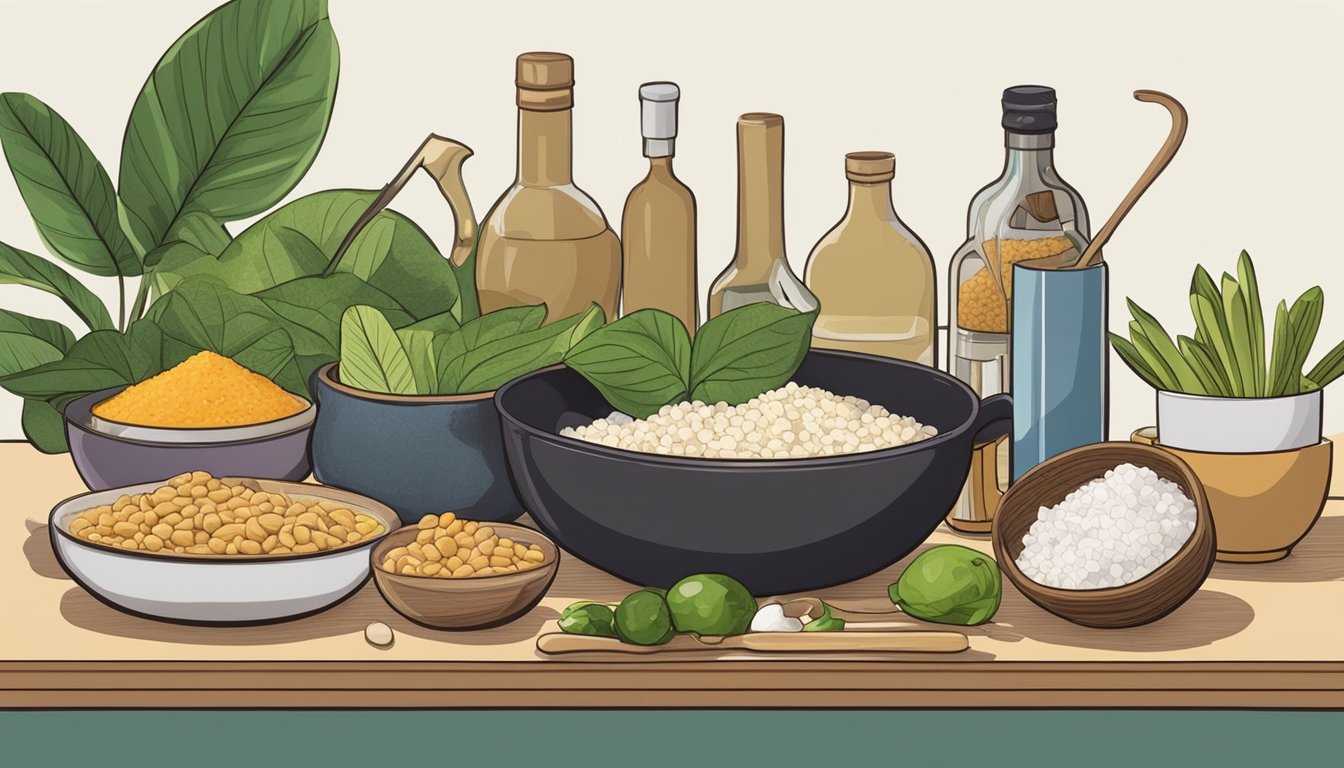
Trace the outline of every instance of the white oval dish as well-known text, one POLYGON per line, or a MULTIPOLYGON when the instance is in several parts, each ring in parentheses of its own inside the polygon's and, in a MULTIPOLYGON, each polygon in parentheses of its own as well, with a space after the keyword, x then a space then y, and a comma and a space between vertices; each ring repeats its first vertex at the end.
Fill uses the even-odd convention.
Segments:
POLYGON ((370 550, 400 525, 394 511, 382 504, 354 493, 318 485, 272 480, 251 480, 262 491, 283 493, 296 498, 334 501, 379 520, 385 532, 354 546, 316 553, 246 556, 206 556, 126 551, 85 541, 68 532, 73 518, 92 507, 111 503, 123 494, 150 492, 163 485, 163 481, 82 494, 61 502, 51 512, 48 522, 52 547, 62 568, 83 588, 105 603, 135 615, 178 622, 219 625, 265 623, 308 615, 329 607, 357 591, 370 576, 370 550))
POLYGON ((316 408, 312 402, 291 393, 295 399, 304 405, 304 409, 292 415, 261 423, 227 427, 205 427, 189 428, 144 426, 109 420, 90 414, 87 425, 92 431, 110 436, 139 442, 197 444, 227 443, 268 438, 310 426, 316 417, 316 408))

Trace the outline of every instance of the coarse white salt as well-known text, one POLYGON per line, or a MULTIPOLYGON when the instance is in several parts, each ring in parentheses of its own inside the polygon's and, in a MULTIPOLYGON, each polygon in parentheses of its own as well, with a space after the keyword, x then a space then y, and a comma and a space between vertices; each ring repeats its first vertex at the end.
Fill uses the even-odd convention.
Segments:
POLYGON ((912 417, 893 414, 883 407, 852 396, 840 397, 826 390, 792 383, 764 393, 742 405, 730 406, 724 402, 712 404, 696 401, 663 406, 657 413, 639 421, 619 412, 579 428, 565 427, 559 434, 615 448, 648 453, 693 457, 735 459, 788 459, 859 453, 909 444, 937 436, 937 428, 919 423, 912 417))
POLYGON ((1196 521, 1196 505, 1172 482, 1162 478, 1150 469, 1125 462, 1067 495, 1063 501, 1051 508, 1040 507, 1036 520, 1023 538, 1024 546, 1015 563, 1027 577, 1042 585, 1066 589, 1096 589, 1120 586, 1138 581, 1172 558, 1192 535, 1196 521))

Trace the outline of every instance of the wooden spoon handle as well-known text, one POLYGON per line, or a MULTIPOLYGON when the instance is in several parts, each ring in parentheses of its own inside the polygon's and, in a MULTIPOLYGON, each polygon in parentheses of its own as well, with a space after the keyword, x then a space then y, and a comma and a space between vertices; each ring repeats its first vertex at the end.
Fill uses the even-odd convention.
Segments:
POLYGON ((728 638, 718 647, 735 647, 753 651, 795 653, 820 652, 933 652, 952 653, 966 650, 969 646, 967 637, 963 633, 947 631, 841 632, 787 632, 753 633, 728 638))
POLYGON ((1188 115, 1184 107, 1175 99, 1165 93, 1149 90, 1136 90, 1133 95, 1139 101, 1162 104, 1171 114, 1172 126, 1168 137, 1151 162, 1072 268, 1092 266, 1101 261, 1100 252, 1137 201, 1169 164, 1181 146, 1188 126, 1188 115))

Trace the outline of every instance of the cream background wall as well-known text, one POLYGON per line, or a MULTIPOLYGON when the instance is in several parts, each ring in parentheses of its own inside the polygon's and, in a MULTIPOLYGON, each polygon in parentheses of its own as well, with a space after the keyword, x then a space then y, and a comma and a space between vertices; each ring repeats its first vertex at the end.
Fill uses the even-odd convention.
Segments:
MULTIPOLYGON (((632 2, 431 2, 332 0, 330 14, 342 48, 341 80, 330 132, 318 160, 291 197, 330 187, 378 187, 387 180, 430 130, 459 139, 477 150, 464 171, 479 215, 511 181, 514 162, 513 58, 524 50, 561 50, 576 57, 575 178, 617 223, 627 190, 643 175, 636 90, 643 80, 674 79, 683 91, 677 170, 699 197, 701 293, 732 255, 735 225, 734 119, 742 111, 778 111, 786 117, 787 250, 799 275, 812 244, 844 213, 843 153, 882 148, 897 153, 896 209, 934 250, 942 281, 950 255, 964 238, 966 206, 974 191, 998 175, 1002 161, 998 98, 1003 87, 1024 82, 1052 85, 1061 97, 1057 167, 1086 198, 1098 228, 1167 134, 1165 110, 1131 100, 1134 88, 1162 89, 1182 100, 1192 115, 1185 148, 1110 244, 1112 328, 1125 328, 1124 296, 1132 296, 1170 325, 1188 332, 1187 281, 1197 260, 1214 270, 1230 269, 1242 247, 1256 256, 1266 302, 1320 283, 1328 298, 1316 357, 1344 335, 1344 268, 1336 251, 1344 152, 1338 75, 1344 67, 1337 31, 1344 26, 1344 5, 1322 2, 1215 3, 1180 0, 1157 2, 632 2)), ((161 53, 218 0, 131 0, 22 2, 0 1, 0 90, 32 92, 63 113, 115 177, 124 123, 140 85, 161 53)), ((1152 392, 1113 357, 1111 431, 1117 437, 1153 420, 1152 392)), ((444 245, 453 230, 447 208, 426 177, 413 184, 395 204, 444 245)), ((0 241, 45 254, 11 178, 0 173, 0 241)), ((29 289, 0 285, 0 306, 79 324, 56 299, 29 289)), ((0 392, 0 438, 20 437, 18 400, 0 392)), ((1344 431, 1344 406, 1327 406, 1327 431, 1344 431)), ((113 308, 115 280, 88 278, 113 308)), ((939 284, 940 313, 946 310, 946 284, 939 284)))

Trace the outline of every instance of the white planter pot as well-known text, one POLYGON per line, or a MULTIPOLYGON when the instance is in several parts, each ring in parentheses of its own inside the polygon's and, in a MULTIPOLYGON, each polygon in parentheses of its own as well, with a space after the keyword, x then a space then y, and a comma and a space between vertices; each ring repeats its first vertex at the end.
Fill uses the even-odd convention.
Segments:
POLYGON ((1161 391, 1157 392, 1157 416, 1159 439, 1163 445, 1185 450, 1215 453, 1261 453, 1294 450, 1314 445, 1322 440, 1322 390, 1302 394, 1269 398, 1230 398, 1183 394, 1161 391))

